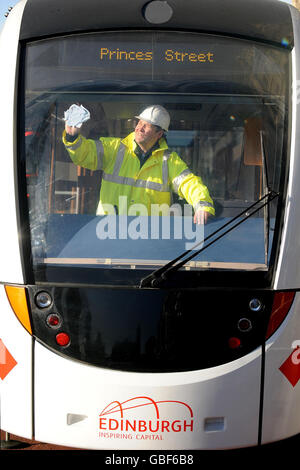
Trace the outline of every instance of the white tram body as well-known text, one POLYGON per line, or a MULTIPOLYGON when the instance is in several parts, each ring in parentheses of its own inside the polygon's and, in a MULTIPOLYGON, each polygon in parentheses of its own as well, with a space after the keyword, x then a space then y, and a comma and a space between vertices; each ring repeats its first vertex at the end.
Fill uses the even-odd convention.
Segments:
MULTIPOLYGON (((224 449, 254 446, 287 438, 300 432, 300 367, 297 349, 300 345, 300 232, 300 133, 300 106, 298 88, 300 77, 300 15, 293 6, 273 0, 229 1, 225 12, 222 0, 205 2, 191 1, 146 2, 91 1, 22 0, 11 10, 0 37, 1 84, 0 88, 1 172, 0 196, 2 223, 0 250, 1 311, 0 316, 1 429, 25 438, 83 449, 224 449), (175 121, 167 141, 186 155, 196 155, 196 140, 206 155, 206 182, 220 212, 207 227, 213 231, 218 219, 227 221, 262 196, 257 183, 267 187, 262 169, 268 166, 269 189, 277 193, 274 200, 211 247, 223 246, 207 258, 192 262, 160 284, 140 285, 139 281, 160 266, 138 239, 118 250, 95 237, 99 221, 86 207, 73 187, 86 182, 87 175, 79 174, 68 157, 61 140, 63 110, 74 102, 83 102, 96 116, 102 106, 103 115, 96 131, 107 123, 106 137, 125 132, 129 121, 142 104, 155 100, 168 107, 175 121), (261 122, 259 163, 245 163, 247 122, 258 116, 261 122), (50 304, 37 305, 36 300, 39 292, 47 292, 50 304), (155 54, 169 50, 164 60, 154 64, 155 54), (216 62, 201 65, 209 50, 216 62), (267 239, 267 257, 261 260, 261 245, 267 239), (99 65, 101 48, 105 49, 106 63, 99 65), (48 175, 53 163, 57 175, 48 175), (221 159, 225 164, 215 177, 221 159)), ((161 258, 165 263, 179 255, 183 245, 176 249, 161 258)))

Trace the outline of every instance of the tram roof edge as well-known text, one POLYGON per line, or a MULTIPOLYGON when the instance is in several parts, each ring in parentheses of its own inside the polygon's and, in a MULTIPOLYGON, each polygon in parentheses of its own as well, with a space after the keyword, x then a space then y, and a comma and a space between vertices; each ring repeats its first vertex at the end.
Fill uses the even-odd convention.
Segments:
POLYGON ((20 33, 20 40, 32 40, 65 34, 95 31, 104 31, 120 29, 160 29, 196 31, 207 33, 215 33, 254 39, 275 44, 293 47, 293 31, 291 13, 292 6, 278 0, 185 0, 168 0, 168 4, 173 9, 173 14, 170 20, 162 24, 151 24, 145 18, 143 13, 147 0, 40 0, 27 0, 23 16, 20 33))

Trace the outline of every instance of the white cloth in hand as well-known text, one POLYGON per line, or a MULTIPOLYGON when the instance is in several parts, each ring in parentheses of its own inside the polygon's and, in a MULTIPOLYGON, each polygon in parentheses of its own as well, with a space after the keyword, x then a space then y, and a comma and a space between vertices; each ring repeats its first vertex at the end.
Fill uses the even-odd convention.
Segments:
POLYGON ((83 123, 90 119, 90 112, 85 108, 81 105, 79 106, 75 104, 74 104, 70 106, 70 107, 64 114, 64 119, 67 123, 67 125, 72 126, 79 128, 81 127, 83 123))

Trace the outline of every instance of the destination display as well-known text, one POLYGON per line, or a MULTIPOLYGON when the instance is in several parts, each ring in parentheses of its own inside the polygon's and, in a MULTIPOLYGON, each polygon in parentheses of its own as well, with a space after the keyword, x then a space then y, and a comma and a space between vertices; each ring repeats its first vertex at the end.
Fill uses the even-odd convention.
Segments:
POLYGON ((54 89, 79 85, 84 83, 101 91, 97 86, 104 82, 108 85, 118 82, 140 83, 147 82, 163 81, 171 85, 177 82, 197 81, 237 83, 246 85, 250 84, 260 92, 268 92, 272 94, 285 94, 281 88, 285 70, 289 60, 286 51, 253 42, 219 36, 197 34, 133 32, 123 32, 121 33, 103 33, 79 35, 36 42, 28 45, 26 59, 26 87, 29 91, 54 89))
MULTIPOLYGON (((101 47, 100 52, 100 60, 119 61, 153 61, 153 51, 143 51, 139 50, 129 51, 117 49, 113 49, 106 47, 101 47)), ((184 50, 180 50, 166 49, 164 55, 161 59, 170 62, 174 61, 178 62, 185 63, 191 62, 196 63, 214 62, 214 52, 202 52, 198 51, 192 52, 184 50)))

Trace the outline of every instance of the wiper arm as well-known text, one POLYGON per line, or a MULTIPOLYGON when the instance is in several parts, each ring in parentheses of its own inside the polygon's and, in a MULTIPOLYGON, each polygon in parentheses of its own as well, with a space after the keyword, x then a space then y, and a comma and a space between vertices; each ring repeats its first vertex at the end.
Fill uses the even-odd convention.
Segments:
POLYGON ((264 207, 268 205, 273 199, 279 196, 279 193, 270 190, 269 192, 241 212, 222 226, 199 242, 191 249, 187 250, 177 257, 151 273, 151 274, 142 279, 139 288, 148 287, 157 287, 161 281, 165 281, 170 273, 181 268, 186 263, 198 255, 210 246, 219 240, 264 207), (230 227, 203 247, 196 251, 194 251, 197 246, 201 245, 232 224, 237 221, 234 225, 230 227), (236 220, 243 216, 245 217, 241 220, 236 220), (192 251, 193 253, 189 255, 192 251))

